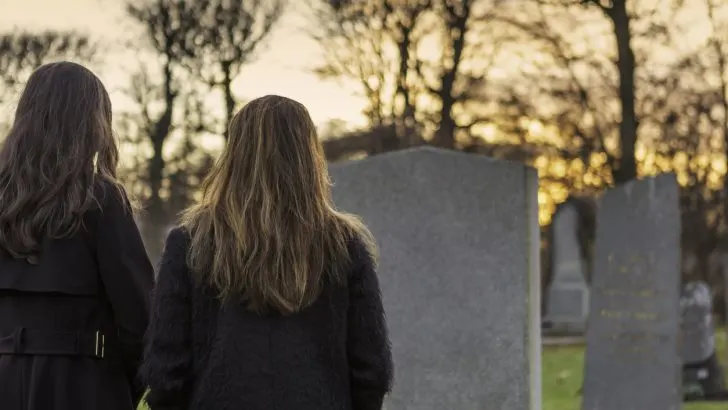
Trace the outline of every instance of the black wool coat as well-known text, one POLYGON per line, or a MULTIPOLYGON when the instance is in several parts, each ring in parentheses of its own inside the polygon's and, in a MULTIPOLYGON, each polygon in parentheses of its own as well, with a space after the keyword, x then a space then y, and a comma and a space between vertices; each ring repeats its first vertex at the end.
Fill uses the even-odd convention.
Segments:
POLYGON ((8 410, 133 410, 145 389, 136 379, 143 347, 143 335, 147 327, 149 302, 154 275, 131 211, 124 208, 125 199, 109 184, 98 183, 96 190, 100 206, 84 214, 84 227, 73 236, 63 239, 47 239, 42 246, 42 252, 36 265, 14 258, 0 250, 0 409, 8 410))
POLYGON ((152 410, 188 409, 201 410, 381 410, 383 399, 392 384, 393 366, 379 285, 371 257, 360 240, 352 240, 350 248, 354 263, 346 284, 328 285, 314 304, 298 313, 286 316, 274 314, 258 315, 239 304, 221 304, 210 290, 193 279, 185 261, 190 237, 177 227, 168 236, 152 303, 152 313, 141 374, 151 389, 146 399, 152 410))

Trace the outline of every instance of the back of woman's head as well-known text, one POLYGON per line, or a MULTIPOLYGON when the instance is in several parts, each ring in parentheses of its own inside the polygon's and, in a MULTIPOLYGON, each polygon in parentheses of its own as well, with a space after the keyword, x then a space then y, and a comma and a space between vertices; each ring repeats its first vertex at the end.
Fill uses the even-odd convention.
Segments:
POLYGON ((185 213, 182 220, 192 237, 188 263, 197 276, 217 291, 222 299, 240 298, 253 311, 273 310, 283 313, 293 313, 315 302, 327 280, 334 281, 342 278, 349 266, 348 242, 356 235, 372 245, 370 234, 356 217, 336 211, 332 204, 327 166, 314 125, 305 107, 297 102, 281 96, 266 96, 251 101, 235 115, 229 126, 229 139, 226 147, 203 184, 202 199, 185 213))
POLYGON ((111 104, 108 94, 100 80, 89 70, 78 64, 67 62, 56 62, 39 67, 30 77, 19 100, 12 126, 0 149, 0 247, 16 258, 24 258, 32 262, 37 258, 43 240, 66 237, 76 232, 81 226, 83 213, 97 201, 93 193, 96 174, 114 183, 118 156, 117 148, 113 139, 111 104))

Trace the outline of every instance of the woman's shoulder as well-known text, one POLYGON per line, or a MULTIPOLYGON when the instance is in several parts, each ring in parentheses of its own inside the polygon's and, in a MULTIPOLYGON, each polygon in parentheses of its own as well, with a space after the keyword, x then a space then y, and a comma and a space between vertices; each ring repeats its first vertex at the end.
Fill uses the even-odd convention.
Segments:
POLYGON ((348 246, 349 254, 352 264, 355 268, 363 266, 375 266, 377 261, 377 256, 378 254, 376 244, 372 235, 367 231, 365 232, 353 231, 349 237, 348 246))
POLYGON ((98 177, 93 180, 91 201, 88 207, 84 212, 84 223, 88 230, 95 230, 110 223, 116 225, 124 224, 129 214, 133 215, 133 210, 130 202, 123 187, 117 183, 98 177))
POLYGON ((187 229, 184 227, 176 225, 168 231, 163 254, 163 258, 185 258, 188 251, 191 239, 190 235, 187 229))
POLYGON ((188 229, 184 227, 179 225, 175 225, 168 231, 167 238, 167 242, 177 245, 187 246, 191 238, 188 229))
POLYGON ((93 191, 95 199, 99 209, 103 212, 109 211, 113 212, 118 211, 132 211, 132 206, 127 193, 123 186, 117 182, 111 181, 105 178, 99 177, 94 180, 93 191))
POLYGON ((337 223, 347 240, 347 246, 350 258, 355 263, 376 262, 378 253, 376 242, 372 233, 359 216, 353 214, 342 212, 336 212, 337 223))

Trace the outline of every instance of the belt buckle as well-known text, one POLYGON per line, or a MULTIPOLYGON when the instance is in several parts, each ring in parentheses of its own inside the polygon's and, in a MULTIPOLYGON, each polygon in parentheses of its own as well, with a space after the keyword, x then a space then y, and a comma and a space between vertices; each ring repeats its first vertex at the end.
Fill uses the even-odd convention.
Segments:
POLYGON ((94 356, 97 358, 102 359, 104 358, 105 342, 105 338, 104 334, 99 331, 95 331, 95 339, 94 356))

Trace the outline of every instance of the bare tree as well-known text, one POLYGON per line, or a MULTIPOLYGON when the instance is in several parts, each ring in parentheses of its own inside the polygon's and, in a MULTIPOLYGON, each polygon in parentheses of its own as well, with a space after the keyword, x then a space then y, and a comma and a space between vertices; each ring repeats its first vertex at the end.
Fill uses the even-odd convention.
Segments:
POLYGON ((433 141, 436 145, 448 148, 454 148, 457 125, 453 110, 461 96, 455 94, 458 77, 461 73, 461 68, 466 50, 466 40, 471 34, 473 22, 488 20, 485 15, 475 16, 475 5, 478 0, 440 0, 439 5, 439 16, 443 24, 442 40, 444 48, 437 69, 439 73, 437 80, 438 86, 426 86, 431 93, 439 98, 440 102, 439 119, 433 141))
POLYGON ((133 74, 126 94, 131 106, 116 116, 116 128, 121 138, 121 149, 124 154, 122 176, 127 186, 132 189, 136 197, 144 199, 147 206, 142 215, 141 226, 148 252, 153 259, 160 255, 164 230, 169 224, 174 215, 190 203, 202 179, 212 162, 212 154, 199 142, 207 136, 213 135, 218 123, 209 117, 203 103, 207 87, 195 83, 192 74, 181 72, 177 74, 180 85, 176 86, 175 115, 165 140, 163 155, 164 166, 161 175, 149 171, 155 163, 150 160, 154 155, 154 147, 150 138, 157 129, 158 120, 166 108, 164 100, 164 85, 154 77, 154 70, 142 62, 133 74), (158 209, 148 207, 152 186, 157 187, 158 209), (159 182, 154 185, 150 183, 150 177, 160 177, 159 182))
POLYGON ((164 153, 165 144, 174 130, 175 114, 180 103, 179 98, 183 80, 186 80, 185 59, 194 58, 195 30, 200 12, 195 3, 182 0, 150 0, 127 3, 127 14, 144 29, 144 39, 148 45, 152 58, 158 62, 159 73, 141 73, 132 79, 132 97, 140 106, 138 130, 151 144, 151 153, 146 166, 149 188, 145 196, 146 220, 144 224, 148 238, 158 238, 158 231, 167 225, 170 213, 161 194, 165 177, 166 163, 164 153), (152 80, 158 78, 159 82, 152 80))
POLYGON ((0 97, 0 104, 7 102, 3 99, 11 96, 35 69, 52 60, 67 59, 87 63, 93 63, 97 54, 97 46, 84 34, 73 32, 47 30, 41 32, 17 31, 0 34, 0 85, 3 89, 3 97, 0 97))
POLYGON ((237 100, 233 92, 232 83, 240 73, 242 68, 253 61, 257 53, 269 37, 275 25, 283 13, 288 0, 197 0, 196 5, 198 9, 197 25, 194 29, 196 38, 194 52, 197 58, 189 62, 195 66, 194 71, 198 72, 202 79, 213 88, 219 88, 223 95, 224 109, 224 119, 223 134, 227 139, 227 127, 235 111, 237 100))
POLYGON ((312 35, 323 47, 326 63, 317 71, 322 77, 355 79, 361 86, 369 104, 366 113, 372 127, 380 131, 394 125, 394 132, 357 133, 330 143, 327 151, 339 158, 349 145, 352 150, 360 150, 365 138, 371 138, 369 153, 426 143, 452 148, 465 148, 479 143, 475 130, 479 125, 497 120, 505 110, 494 110, 496 104, 514 108, 507 86, 490 80, 490 74, 513 36, 497 34, 498 29, 489 25, 492 12, 500 6, 500 2, 492 0, 413 0, 409 1, 377 0, 361 2, 335 2, 319 0, 314 2, 314 14, 317 30, 312 35), (387 138, 377 142, 373 138, 387 138))
POLYGON ((721 19, 719 15, 721 11, 725 12, 728 8, 723 5, 721 10, 720 2, 713 0, 705 0, 708 20, 712 32, 708 40, 708 46, 714 55, 716 75, 719 83, 721 97, 721 105, 723 113, 722 133, 724 142, 724 148, 726 152, 726 156, 728 159, 728 21, 721 19))
POLYGON ((650 105, 650 110, 642 110, 641 118, 642 126, 660 135, 651 158, 646 158, 644 162, 651 163, 651 172, 675 172, 681 185, 682 234, 682 248, 685 252, 696 256, 697 263, 694 269, 683 271, 686 279, 699 279, 715 284, 708 265, 709 257, 717 247, 721 229, 720 216, 722 209, 720 202, 719 177, 710 159, 721 138, 721 122, 712 114, 721 103, 721 95, 706 79, 711 66, 705 64, 705 50, 697 50, 694 54, 687 55, 668 67, 669 74, 655 77, 650 83, 650 92, 638 99, 643 105, 650 105))
MULTIPOLYGON (((509 81, 517 85, 513 86, 514 97, 524 116, 541 123, 544 128, 554 130, 556 150, 551 150, 549 157, 563 158, 568 161, 578 160, 588 168, 584 170, 601 187, 603 178, 611 180, 611 175, 605 175, 600 169, 588 169, 594 156, 604 155, 608 169, 616 164, 617 153, 609 149, 608 142, 613 133, 616 115, 613 102, 616 98, 614 91, 616 87, 610 68, 611 63, 609 55, 599 51, 594 39, 594 30, 591 36, 574 35, 575 27, 579 28, 579 22, 586 26, 600 27, 593 23, 595 17, 579 8, 567 11, 538 2, 530 2, 524 10, 499 13, 495 18, 510 25, 525 37, 521 41, 522 52, 509 76, 509 81)), ((567 181, 565 186, 574 187, 577 181, 567 181)))
POLYGON ((631 28, 632 20, 627 10, 627 0, 615 0, 608 2, 603 2, 599 0, 587 0, 583 2, 600 9, 608 17, 612 24, 614 37, 617 45, 617 64, 619 76, 619 97, 621 108, 621 119, 619 125, 620 155, 618 164, 614 171, 614 179, 616 183, 626 182, 637 177, 637 164, 635 156, 635 147, 637 140, 637 133, 638 121, 635 106, 635 71, 636 65, 634 52, 632 46, 632 35, 631 28))
MULTIPOLYGON (((658 70, 663 63, 656 63, 659 52, 670 47, 672 18, 682 5, 679 0, 664 2, 627 2, 620 0, 601 2, 594 0, 533 0, 522 11, 498 15, 498 19, 509 23, 526 35, 538 46, 529 57, 524 58, 523 67, 535 65, 536 69, 522 72, 521 80, 527 77, 531 95, 537 90, 549 102, 550 108, 532 106, 530 111, 543 122, 554 125, 568 139, 565 143, 575 156, 588 163, 595 154, 606 157, 606 174, 601 176, 608 184, 625 182, 637 176, 638 119, 650 109, 648 105, 642 104, 640 100, 649 94, 650 71, 658 70)), ((520 100, 528 104, 526 96, 521 95, 520 100)), ((645 142, 654 137, 645 134, 645 142)))
POLYGON ((416 84, 413 79, 414 51, 418 43, 426 32, 420 22, 424 14, 432 5, 432 0, 416 0, 408 1, 384 0, 339 2, 323 0, 310 1, 313 27, 309 35, 321 45, 324 52, 324 63, 315 69, 319 76, 330 79, 345 78, 358 82, 369 104, 364 113, 373 127, 380 127, 393 122, 400 123, 402 134, 415 127, 415 114, 416 84))

